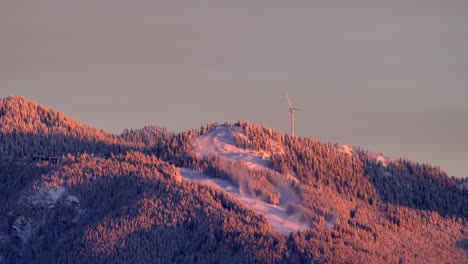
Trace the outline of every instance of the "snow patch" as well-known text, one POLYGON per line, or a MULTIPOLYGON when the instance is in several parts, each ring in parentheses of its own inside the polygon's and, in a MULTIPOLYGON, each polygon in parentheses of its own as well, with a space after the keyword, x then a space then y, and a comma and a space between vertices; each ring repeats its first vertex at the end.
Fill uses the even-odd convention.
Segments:
MULTIPOLYGON (((260 170, 266 170, 271 172, 276 176, 274 180, 274 185, 277 186, 276 190, 281 193, 281 204, 285 205, 290 202, 298 202, 298 197, 291 189, 290 184, 291 182, 300 183, 293 171, 286 175, 283 175, 278 172, 273 170, 269 167, 270 163, 270 153, 263 151, 255 151, 243 149, 236 146, 236 136, 243 137, 245 140, 245 135, 240 132, 238 127, 218 126, 211 131, 206 135, 195 138, 194 143, 196 152, 200 156, 216 156, 224 158, 231 161, 241 162, 244 165, 251 169, 260 170)), ((271 145, 274 152, 280 153, 284 152, 282 148, 276 142, 272 142, 271 145)))
POLYGON ((380 155, 379 154, 376 158, 377 163, 381 163, 383 165, 381 166, 387 167, 387 160, 384 156, 380 155))
POLYGON ((20 238, 24 245, 25 244, 30 240, 32 233, 32 228, 31 224, 32 220, 23 216, 19 216, 15 221, 13 224, 12 229, 15 235, 20 238))
MULTIPOLYGON (((243 192, 229 181, 220 179, 212 178, 193 171, 191 169, 181 168, 181 175, 186 180, 213 187, 223 191, 239 201, 240 203, 253 210, 265 216, 268 222, 271 224, 274 231, 287 235, 292 232, 307 229, 309 228, 308 224, 302 221, 299 216, 288 214, 286 211, 286 207, 283 205, 278 206, 269 204, 253 197, 243 192)), ((288 199, 292 201, 296 198, 292 196, 288 199)), ((288 193, 284 195, 288 198, 288 193)))
POLYGON ((55 207, 58 201, 65 195, 67 191, 65 187, 60 186, 55 188, 51 188, 46 191, 45 191, 44 187, 40 187, 42 188, 37 192, 30 196, 24 198, 34 206, 38 206, 51 208, 55 207))
MULTIPOLYGON (((281 195, 281 200, 278 206, 269 204, 247 194, 227 180, 213 178, 200 174, 189 169, 181 169, 181 175, 185 180, 193 181, 220 189, 230 195, 249 208, 264 215, 275 231, 286 235, 292 232, 310 228, 308 224, 301 220, 301 216, 294 214, 288 214, 286 210, 288 203, 299 203, 299 197, 291 187, 291 182, 300 183, 293 171, 285 175, 270 169, 270 152, 262 151, 256 151, 240 148, 236 146, 236 136, 246 139, 244 135, 240 132, 238 127, 218 126, 211 131, 206 135, 198 137, 194 139, 195 151, 200 156, 217 156, 235 162, 239 162, 251 169, 260 170, 266 170, 272 172, 272 176, 271 181, 274 185, 276 189, 281 195)), ((275 142, 271 142, 272 153, 284 153, 284 149, 275 142)))
POLYGON ((60 186, 56 188, 52 188, 47 191, 48 197, 52 202, 57 202, 60 197, 65 193, 66 189, 64 187, 60 186))
POLYGON ((69 201, 71 203, 76 203, 78 204, 80 202, 78 198, 75 196, 70 195, 67 197, 67 201, 69 201))
MULTIPOLYGON (((239 132, 237 127, 220 126, 215 128, 206 135, 195 138, 194 143, 196 152, 200 156, 220 156, 229 159, 229 160, 240 161, 250 168, 255 169, 265 169, 270 170, 268 166, 270 158, 270 154, 263 151, 255 151, 243 149, 236 146, 235 135, 242 136, 244 135, 239 132)), ((277 150, 280 147, 276 147, 277 150)))
POLYGON ((350 156, 354 154, 354 148, 347 145, 339 144, 334 145, 336 146, 338 150, 346 154, 350 155, 350 156))

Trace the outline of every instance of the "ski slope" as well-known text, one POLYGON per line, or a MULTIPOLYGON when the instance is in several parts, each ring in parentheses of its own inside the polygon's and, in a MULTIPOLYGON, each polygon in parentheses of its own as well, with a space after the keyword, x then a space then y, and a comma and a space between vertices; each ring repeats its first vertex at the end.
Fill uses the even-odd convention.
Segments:
POLYGON ((290 233, 308 228, 307 223, 300 221, 298 216, 287 214, 285 207, 272 205, 264 202, 258 199, 253 198, 247 194, 243 193, 229 181, 220 179, 212 178, 198 173, 186 168, 180 168, 183 179, 216 188, 223 191, 239 201, 240 203, 253 210, 265 216, 268 222, 271 224, 274 231, 287 235, 290 233))
POLYGON ((237 127, 218 126, 206 135, 197 137, 194 143, 196 152, 201 156, 212 156, 217 155, 235 161, 241 161, 250 168, 261 169, 268 169, 267 165, 270 155, 267 153, 258 151, 254 151, 238 148, 235 141, 235 135, 239 133, 237 127))
MULTIPOLYGON (((286 214, 286 208, 287 204, 294 203, 299 201, 298 195, 290 188, 290 182, 299 180, 292 174, 284 175, 274 171, 276 176, 275 181, 276 190, 281 193, 281 198, 280 205, 277 206, 266 203, 241 191, 229 181, 209 177, 190 170, 182 168, 180 173, 184 179, 215 187, 227 193, 249 208, 264 215, 275 231, 284 234, 309 228, 307 223, 301 222, 298 216, 286 214)), ((206 135, 197 137, 194 141, 195 149, 196 153, 200 156, 216 156, 233 161, 241 162, 243 164, 252 169, 273 171, 268 167, 270 154, 265 152, 242 149, 236 146, 235 135, 239 133, 237 127, 218 126, 206 135)), ((281 148, 273 143, 274 148, 281 153, 281 148)), ((243 136, 241 133, 237 135, 243 136)))

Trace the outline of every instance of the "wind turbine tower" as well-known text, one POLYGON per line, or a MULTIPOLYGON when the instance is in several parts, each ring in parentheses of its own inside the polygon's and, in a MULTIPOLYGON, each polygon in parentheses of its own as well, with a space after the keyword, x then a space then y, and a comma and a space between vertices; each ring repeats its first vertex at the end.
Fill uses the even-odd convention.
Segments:
POLYGON ((291 136, 293 136, 294 138, 295 132, 295 111, 299 110, 303 110, 304 109, 294 108, 292 104, 289 95, 287 95, 287 97, 289 105, 289 111, 291 115, 291 136))

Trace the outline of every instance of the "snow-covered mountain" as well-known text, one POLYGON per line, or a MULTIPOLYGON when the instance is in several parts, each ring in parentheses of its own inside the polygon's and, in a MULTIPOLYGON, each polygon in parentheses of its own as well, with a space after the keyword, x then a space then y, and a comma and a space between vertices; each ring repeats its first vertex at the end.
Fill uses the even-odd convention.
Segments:
POLYGON ((468 180, 450 178, 440 168, 403 159, 391 158, 356 147, 321 142, 312 138, 293 137, 262 126, 243 122, 209 125, 177 134, 158 127, 147 127, 115 135, 87 126, 53 110, 21 97, 0 100, 0 263, 310 263, 468 263, 468 189, 464 188, 468 180))

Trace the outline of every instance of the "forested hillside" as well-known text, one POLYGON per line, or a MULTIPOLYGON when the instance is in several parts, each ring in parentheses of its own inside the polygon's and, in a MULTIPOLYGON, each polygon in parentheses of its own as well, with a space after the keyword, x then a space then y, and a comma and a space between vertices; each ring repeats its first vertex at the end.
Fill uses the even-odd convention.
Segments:
POLYGON ((63 114, 41 105, 34 102, 28 101, 22 97, 8 97, 0 101, 0 152, 1 160, 8 161, 12 161, 22 159, 28 159, 33 155, 40 155, 59 156, 71 153, 93 152, 100 153, 117 153, 124 152, 130 147, 128 143, 116 136, 82 124, 74 120, 63 114))
POLYGON ((468 189, 463 187, 467 179, 450 178, 440 168, 403 159, 392 159, 357 148, 343 148, 336 144, 321 142, 312 138, 292 137, 269 128, 244 122, 208 125, 181 133, 173 133, 156 126, 124 131, 121 135, 114 135, 82 124, 62 114, 21 97, 0 99, 0 263, 464 263, 468 262, 468 189), (304 228, 285 235, 275 231, 266 216, 219 189, 182 177, 180 167, 214 178, 226 180, 253 199, 286 209, 288 216, 304 224, 304 228), (57 161, 45 160, 31 161, 37 155, 57 157, 57 161), (205 152, 200 142, 215 145, 205 152))

